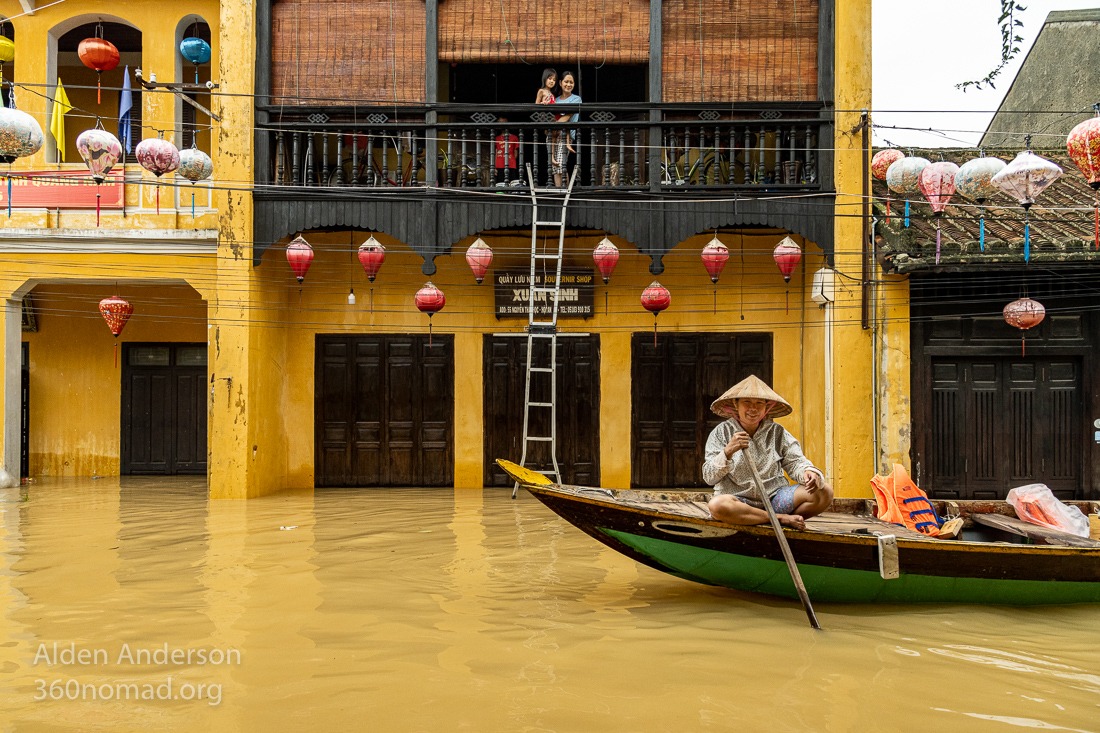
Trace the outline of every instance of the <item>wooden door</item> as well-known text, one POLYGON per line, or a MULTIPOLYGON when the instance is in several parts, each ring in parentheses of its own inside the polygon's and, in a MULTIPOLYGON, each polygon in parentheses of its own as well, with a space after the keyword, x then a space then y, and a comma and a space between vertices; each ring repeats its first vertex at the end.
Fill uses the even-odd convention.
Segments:
POLYGON ((925 478, 921 477, 922 487, 935 498, 1002 499, 1010 488, 1032 483, 1045 483, 1059 498, 1075 499, 1083 475, 1080 433, 1085 430, 1080 359, 1074 358, 979 357, 963 359, 940 357, 931 360, 931 431, 925 478))
POLYGON ((317 486, 418 486, 429 487, 453 485, 453 425, 454 409, 453 336, 442 335, 427 336, 396 334, 377 336, 340 336, 318 335, 316 350, 315 437, 315 482, 317 486))
MULTIPOLYGON (((600 361, 598 336, 559 336, 557 340, 556 376, 557 380, 557 460, 563 482, 584 485, 599 485, 599 430, 600 402, 599 380, 600 361)), ((522 337, 486 335, 484 341, 485 486, 510 486, 514 483, 494 462, 498 457, 520 462, 522 447, 527 338, 522 337)), ((534 443, 529 447, 526 464, 536 470, 552 469, 548 445, 534 443)), ((532 435, 549 435, 549 409, 532 407, 532 435)), ((535 373, 532 384, 532 400, 546 402, 550 400, 548 375, 535 373)), ((549 342, 536 339, 536 363, 549 364, 549 342)))
POLYGON ((121 474, 205 474, 207 467, 206 344, 149 344, 134 343, 123 345, 121 467, 121 474))
POLYGON ((770 385, 772 378, 772 334, 701 334, 689 333, 659 334, 655 347, 652 333, 635 333, 632 339, 632 487, 705 487, 701 474, 706 438, 722 419, 710 412, 709 405, 735 383, 754 373, 770 385))

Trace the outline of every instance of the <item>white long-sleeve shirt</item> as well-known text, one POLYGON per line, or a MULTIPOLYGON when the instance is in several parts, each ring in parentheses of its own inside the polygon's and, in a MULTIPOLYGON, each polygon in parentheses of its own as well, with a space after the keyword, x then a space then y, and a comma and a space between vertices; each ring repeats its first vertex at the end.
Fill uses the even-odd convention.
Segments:
POLYGON ((807 471, 812 471, 823 477, 822 473, 805 456, 798 441, 781 426, 768 419, 759 426, 745 450, 737 451, 728 460, 723 449, 735 433, 744 431, 737 421, 731 418, 717 425, 708 437, 702 471, 704 482, 715 487, 715 494, 728 494, 755 499, 756 495, 752 472, 746 461, 746 453, 753 459, 769 497, 790 484, 783 472, 796 482, 805 484, 807 471))

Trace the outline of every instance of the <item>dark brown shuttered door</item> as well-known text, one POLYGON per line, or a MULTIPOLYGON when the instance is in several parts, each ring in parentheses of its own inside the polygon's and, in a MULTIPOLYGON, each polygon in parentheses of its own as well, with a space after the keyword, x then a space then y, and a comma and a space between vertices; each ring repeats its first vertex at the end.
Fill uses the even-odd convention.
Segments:
POLYGON ((207 395, 206 344, 123 344, 121 474, 205 474, 207 467, 207 395))
POLYGON ((965 359, 937 358, 931 362, 932 388, 932 424, 927 478, 922 482, 929 494, 936 498, 999 499, 1011 488, 1031 483, 1046 483, 1059 498, 1073 499, 1081 480, 1080 442, 1075 439, 1083 425, 1080 362, 1073 358, 1033 359, 996 357, 965 359))
POLYGON ((377 336, 318 336, 316 349, 315 464, 316 486, 407 486, 440 487, 453 485, 453 433, 454 395, 453 336, 433 335, 430 347, 428 336, 395 335, 377 336))
POLYGON ((710 412, 710 403, 737 382, 752 373, 772 384, 772 340, 770 334, 658 334, 656 347, 652 333, 636 333, 632 339, 632 434, 633 438, 632 483, 633 487, 705 487, 701 475, 706 437, 721 420, 710 412))
MULTIPOLYGON (((557 456, 563 482, 582 485, 597 485, 599 481, 599 417, 600 409, 599 376, 599 336, 577 337, 562 336, 557 339, 557 456)), ((495 465, 495 459, 504 458, 519 463, 522 449, 524 396, 527 338, 486 336, 484 348, 485 412, 485 486, 510 486, 514 483, 495 465)), ((552 468, 548 448, 545 444, 533 443, 529 449, 526 464, 537 471, 552 468)), ((532 407, 532 434, 549 435, 549 409, 532 407)), ((549 402, 548 375, 535 373, 532 378, 532 401, 549 402)), ((537 349, 548 349, 550 344, 540 340, 535 342, 537 349)), ((544 357, 536 363, 547 364, 549 359, 544 357)))

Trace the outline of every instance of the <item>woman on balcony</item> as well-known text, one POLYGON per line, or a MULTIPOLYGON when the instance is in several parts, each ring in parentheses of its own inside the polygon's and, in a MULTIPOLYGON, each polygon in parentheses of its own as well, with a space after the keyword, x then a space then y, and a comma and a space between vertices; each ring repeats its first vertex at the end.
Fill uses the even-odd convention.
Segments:
MULTIPOLYGON (((577 138, 577 129, 561 132, 551 155, 551 171, 553 175, 556 187, 561 188, 563 184, 563 175, 566 168, 567 154, 575 154, 575 149, 573 145, 577 138)), ((567 70, 562 72, 560 81, 561 93, 555 100, 555 104, 579 104, 583 101, 575 91, 576 82, 573 72, 567 70)), ((560 114, 557 119, 558 122, 579 122, 579 112, 560 114)))

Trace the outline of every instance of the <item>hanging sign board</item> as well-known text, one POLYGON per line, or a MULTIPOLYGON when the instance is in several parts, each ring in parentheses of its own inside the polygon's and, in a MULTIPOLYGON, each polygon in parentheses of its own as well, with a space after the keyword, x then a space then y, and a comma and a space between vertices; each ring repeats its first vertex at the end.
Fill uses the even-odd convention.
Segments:
MULTIPOLYGON (((11 180, 11 208, 82 209, 96 209, 96 194, 100 194, 100 209, 123 209, 124 198, 122 172, 109 173, 104 183, 97 186, 87 171, 56 171, 14 171, 11 180)), ((0 209, 8 206, 8 186, 0 184, 0 209)))
MULTIPOLYGON (((583 269, 563 269, 560 282, 558 313, 559 318, 590 318, 593 314, 594 291, 595 279, 592 271, 583 269)), ((527 318, 529 305, 528 279, 530 274, 528 270, 494 271, 495 312, 496 318, 527 318)), ((553 293, 536 293, 536 318, 547 318, 551 315, 553 293)), ((536 274, 535 287, 553 287, 553 272, 544 275, 536 274)))

